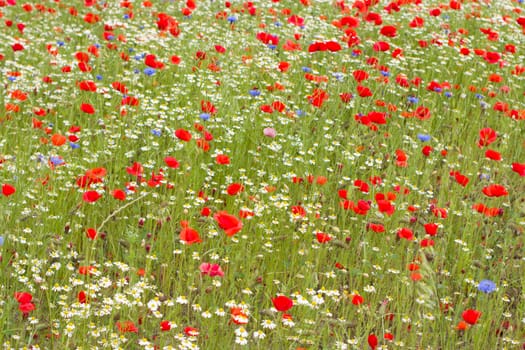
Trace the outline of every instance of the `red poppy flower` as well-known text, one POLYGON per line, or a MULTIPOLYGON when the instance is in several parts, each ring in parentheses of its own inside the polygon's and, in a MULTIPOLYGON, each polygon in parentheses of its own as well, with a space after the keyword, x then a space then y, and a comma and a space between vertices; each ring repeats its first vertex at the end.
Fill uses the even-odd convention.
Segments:
POLYGON ((236 307, 234 307, 230 309, 231 320, 234 324, 239 325, 243 325, 248 323, 249 319, 248 315, 244 312, 242 308, 236 307))
POLYGON ((368 193, 369 191, 369 185, 365 181, 358 179, 357 178, 354 182, 354 187, 355 187, 360 190, 360 191, 364 193, 368 193))
POLYGON ((88 297, 84 291, 80 291, 77 295, 77 299, 79 303, 84 304, 88 302, 88 297))
POLYGON ((291 66, 289 62, 285 62, 283 61, 279 63, 278 68, 280 71, 284 73, 284 72, 288 71, 288 70, 290 67, 291 66))
POLYGON ((127 88, 123 83, 116 81, 111 84, 114 89, 122 93, 122 94, 126 94, 128 93, 128 89, 127 88))
POLYGON ((230 164, 230 160, 228 156, 226 155, 220 154, 216 156, 216 163, 218 164, 225 165, 230 164))
POLYGON ((218 223, 219 227, 225 231, 226 235, 230 237, 236 234, 242 229, 243 225, 241 221, 236 217, 230 214, 225 211, 218 211, 214 216, 215 221, 218 223))
POLYGON ((369 97, 373 95, 371 90, 370 89, 370 88, 360 85, 358 85, 357 88, 358 95, 361 97, 369 97))
POLYGON ((525 163, 512 163, 512 170, 517 173, 520 175, 518 176, 525 176, 525 163))
POLYGON ((23 45, 19 43, 16 43, 11 46, 13 51, 15 52, 18 51, 22 51, 24 50, 24 46, 23 45))
POLYGON ((317 241, 320 243, 325 243, 329 242, 332 238, 330 235, 322 232, 317 232, 316 235, 317 241))
POLYGON ((354 294, 352 297, 351 301, 353 305, 361 305, 364 301, 364 297, 358 294, 354 294))
POLYGON ((426 233, 431 236, 435 236, 439 227, 437 224, 433 223, 425 223, 424 226, 426 233))
POLYGON ((354 70, 352 74, 355 80, 359 83, 367 79, 368 79, 369 75, 366 71, 362 70, 354 70))
POLYGON ((467 309, 462 313, 462 317, 464 321, 471 325, 472 325, 476 324, 481 316, 481 312, 473 309, 467 309))
POLYGON ((408 159, 408 158, 406 154, 403 150, 399 149, 398 148, 395 152, 396 154, 396 165, 400 167, 407 167, 408 165, 407 161, 408 159))
POLYGON ((414 238, 414 236, 413 231, 407 228, 402 228, 397 231, 398 237, 408 240, 413 240, 414 238))
POLYGON ((200 238, 199 233, 195 230, 189 227, 184 227, 181 231, 179 235, 179 238, 187 244, 189 245, 202 242, 200 238))
POLYGON ((227 193, 232 196, 233 196, 243 191, 244 191, 244 187, 242 184, 238 183, 231 183, 227 188, 227 193))
POLYGON ((484 194, 489 197, 495 197, 505 196, 509 195, 506 189, 503 185, 496 184, 495 184, 484 187, 482 190, 483 194, 484 194))
POLYGON ((493 64, 498 63, 501 57, 501 55, 497 52, 486 52, 484 56, 483 57, 488 63, 493 64))
POLYGON ((441 12, 442 11, 438 8, 433 8, 435 9, 431 9, 429 13, 432 16, 436 17, 440 16, 441 12))
POLYGON ((429 247, 435 246, 433 245, 435 244, 434 240, 425 238, 421 240, 420 245, 422 248, 429 247))
POLYGON ((144 63, 148 66, 155 69, 161 69, 165 67, 164 63, 157 61, 156 56, 152 54, 149 54, 145 56, 145 60, 144 63))
POLYGON ((418 106, 414 112, 414 116, 419 119, 422 120, 426 120, 430 119, 431 115, 430 111, 427 107, 423 106, 418 106))
POLYGON ((314 89, 312 95, 308 95, 307 97, 310 103, 315 107, 316 107, 320 108, 328 98, 329 96, 327 92, 321 89, 314 89))
POLYGON ((165 164, 169 167, 175 169, 179 167, 179 163, 175 157, 168 156, 164 158, 164 160, 165 164))
POLYGON ((170 322, 165 320, 166 321, 161 321, 160 324, 161 331, 169 331, 171 328, 171 324, 170 322))
POLYGON ((485 128, 480 130, 479 135, 478 147, 487 146, 496 141, 497 137, 497 135, 496 131, 490 128, 485 128))
POLYGON ((126 199, 126 194, 123 190, 119 189, 118 189, 111 191, 111 195, 116 199, 122 201, 126 199))
POLYGON ((184 129, 177 129, 175 132, 175 136, 179 139, 183 141, 187 142, 191 140, 192 136, 190 132, 184 129))
POLYGON ((394 37, 397 35, 397 28, 394 26, 390 25, 386 25, 381 28, 380 33, 382 35, 393 38, 394 37))
POLYGON ((338 42, 334 41, 328 41, 325 43, 328 51, 334 52, 339 51, 343 48, 341 46, 338 42))
POLYGON ((382 213, 384 213, 390 216, 391 215, 395 212, 395 208, 389 200, 377 200, 378 210, 382 213))
POLYGON ((451 170, 450 175, 454 177, 457 183, 464 187, 468 184, 469 180, 470 181, 468 177, 464 175, 457 171, 452 171, 451 170))
POLYGON ((79 86, 80 90, 85 91, 96 92, 97 88, 95 83, 92 81, 82 81, 78 83, 78 88, 79 86))
POLYGON ((120 333, 138 333, 138 330, 134 323, 131 321, 125 321, 121 322, 116 322, 116 325, 120 333))
POLYGON ((127 167, 126 170, 126 171, 129 175, 136 176, 138 177, 143 175, 143 168, 141 164, 137 162, 135 162, 131 167, 127 167))
POLYGON ((294 304, 293 305, 293 300, 283 295, 272 298, 272 301, 274 308, 281 312, 285 312, 292 308, 294 304))
POLYGON ((387 51, 390 49, 390 45, 386 42, 382 41, 378 41, 380 42, 376 42, 373 46, 373 50, 375 51, 382 52, 387 51))
POLYGON ((83 195, 82 199, 86 202, 91 203, 95 202, 101 198, 102 196, 96 191, 87 191, 83 193, 83 195))
POLYGON ((288 23, 301 27, 304 26, 304 18, 300 17, 296 15, 293 15, 289 17, 287 21, 288 21, 288 23))
POLYGON ((450 8, 454 10, 460 10, 461 8, 461 3, 459 1, 451 0, 449 3, 450 8))
POLYGON ((92 275, 96 270, 97 269, 93 266, 79 266, 78 271, 79 274, 82 275, 92 275))
POLYGON ((377 233, 380 233, 385 232, 385 228, 384 225, 380 224, 372 223, 368 223, 366 227, 367 227, 367 229, 371 230, 377 233))
POLYGON ((189 327, 185 327, 184 329, 184 333, 188 336, 190 336, 195 337, 199 335, 199 330, 197 328, 189 327))
POLYGON ((500 153, 494 150, 490 149, 485 152, 485 157, 491 159, 491 160, 500 161, 502 158, 500 153))
POLYGON ((94 240, 97 238, 97 231, 93 228, 88 228, 86 231, 86 235, 89 239, 94 240))
POLYGON ((216 108, 211 101, 207 101, 201 100, 201 109, 203 113, 217 114, 217 110, 216 108))
POLYGON ((80 108, 81 108, 82 111, 87 114, 94 114, 95 112, 95 111, 94 107, 90 104, 86 103, 82 103, 80 108))
POLYGON ((19 310, 25 315, 26 315, 31 311, 35 310, 35 305, 32 303, 20 303, 19 306, 19 310))
POLYGON ((200 139, 196 139, 196 143, 197 147, 201 148, 204 152, 208 152, 210 148, 210 143, 204 139, 202 138, 198 138, 200 139))
POLYGON ((370 334, 367 339, 368 344, 372 350, 375 350, 377 347, 378 343, 378 339, 376 335, 374 334, 370 334))
MULTIPOLYGON (((368 13, 365 18, 366 21, 369 22, 374 22, 375 25, 380 25, 383 23, 381 15, 377 13, 373 12, 368 12, 368 13)), ((368 10, 369 9, 365 7, 366 5, 367 4, 363 4, 362 12, 367 12, 368 10)), ((355 4, 364 3, 361 1, 356 1, 355 4)))
POLYGON ((277 111, 282 113, 285 109, 286 108, 285 104, 280 101, 274 101, 272 104, 272 108, 277 111))
POLYGON ((16 292, 15 291, 14 296, 18 303, 23 304, 28 303, 32 301, 32 294, 28 292, 16 292))
POLYGON ((138 106, 140 103, 139 99, 135 97, 131 96, 127 96, 122 99, 121 104, 123 106, 127 105, 128 106, 138 106))
POLYGON ((350 93, 346 92, 339 94, 339 96, 341 100, 341 102, 345 103, 349 103, 353 97, 354 96, 350 93))
POLYGON ((433 150, 432 146, 426 145, 422 148, 422 152, 424 156, 428 157, 433 150))
POLYGON ((413 28, 419 28, 424 26, 424 19, 420 17, 415 17, 409 24, 410 27, 413 28))
POLYGON ((15 193, 16 191, 15 187, 9 184, 3 184, 2 187, 2 194, 7 197, 15 193))

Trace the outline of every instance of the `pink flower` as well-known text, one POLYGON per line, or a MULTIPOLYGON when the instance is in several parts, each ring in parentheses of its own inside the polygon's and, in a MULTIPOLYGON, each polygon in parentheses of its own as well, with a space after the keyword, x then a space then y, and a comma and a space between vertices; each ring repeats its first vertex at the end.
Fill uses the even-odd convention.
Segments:
POLYGON ((200 266, 200 270, 203 275, 208 275, 211 277, 218 276, 223 277, 224 273, 221 268, 218 264, 202 263, 200 266))
POLYGON ((268 127, 263 130, 263 134, 268 137, 273 138, 276 136, 276 130, 274 128, 268 127))

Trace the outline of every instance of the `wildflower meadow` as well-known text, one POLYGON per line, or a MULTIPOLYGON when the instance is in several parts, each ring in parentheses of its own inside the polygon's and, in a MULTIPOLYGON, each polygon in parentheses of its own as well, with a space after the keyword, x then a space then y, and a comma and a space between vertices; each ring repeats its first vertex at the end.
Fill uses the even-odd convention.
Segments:
POLYGON ((220 0, 26 0, 0 0, 0 345, 8 349, 525 349, 525 2, 521 0, 220 0))

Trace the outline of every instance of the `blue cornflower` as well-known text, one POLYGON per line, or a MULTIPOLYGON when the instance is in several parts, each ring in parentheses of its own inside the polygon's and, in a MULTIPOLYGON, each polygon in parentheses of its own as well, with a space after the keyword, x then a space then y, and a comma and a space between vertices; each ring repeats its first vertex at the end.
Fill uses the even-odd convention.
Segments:
POLYGON ((278 47, 276 45, 272 44, 268 44, 267 47, 273 50, 274 50, 278 47))
POLYGON ((336 73, 332 73, 332 74, 336 80, 341 82, 342 80, 343 82, 344 76, 343 74, 339 72, 334 72, 336 73))
POLYGON ((307 73, 311 73, 312 71, 312 69, 308 67, 304 66, 303 65, 302 70, 303 72, 307 73))
POLYGON ((151 132, 154 136, 161 136, 161 131, 156 129, 152 129, 151 132))
POLYGON ((254 88, 254 89, 249 90, 249 94, 253 97, 256 97, 260 95, 261 93, 258 89, 254 88))
POLYGON ((71 149, 76 149, 80 148, 80 145, 76 143, 72 142, 69 142, 69 147, 70 145, 71 149))
POLYGON ((0 246, 3 246, 4 242, 4 237, 2 236, 0 236, 0 246))
POLYGON ((148 67, 144 69, 144 73, 149 76, 151 76, 155 74, 156 70, 154 68, 148 67))
POLYGON ((60 165, 64 163, 64 160, 57 156, 52 156, 50 158, 50 162, 54 165, 56 165, 54 166, 60 165))
POLYGON ((96 79, 100 81, 101 80, 103 79, 103 76, 101 75, 96 75, 96 79))
POLYGON ((387 77, 389 77, 390 76, 390 72, 386 71, 380 71, 381 75, 387 77))
POLYGON ((210 119, 211 115, 208 113, 202 113, 198 116, 203 120, 206 121, 210 119))
POLYGON ((429 141, 431 138, 431 136, 430 135, 422 134, 418 134, 417 136, 420 141, 425 142, 429 141))
POLYGON ((420 101, 419 100, 417 97, 413 96, 409 96, 408 98, 408 102, 412 104, 416 104, 420 101))
POLYGON ((237 21, 237 17, 235 16, 229 16, 227 19, 227 21, 231 24, 235 23, 237 21))
POLYGON ((489 280, 486 279, 479 282, 478 286, 478 290, 480 291, 488 294, 494 292, 496 289, 496 285, 493 281, 489 280))
POLYGON ((8 79, 9 81, 13 82, 17 80, 18 79, 14 76, 9 76, 8 79))
POLYGON ((296 115, 300 117, 305 115, 307 114, 303 111, 299 109, 297 110, 296 111, 296 115))
POLYGON ((481 173, 479 175, 479 179, 482 180, 490 180, 490 176, 489 174, 481 173))
POLYGON ((447 92, 444 93, 444 95, 448 98, 452 97, 454 95, 452 93, 447 91, 447 92))
POLYGON ((476 96, 475 97, 478 99, 483 99, 484 97, 484 96, 478 93, 474 95, 476 96))
POLYGON ((57 41, 57 46, 59 46, 60 47, 65 45, 65 42, 63 41, 57 41))

